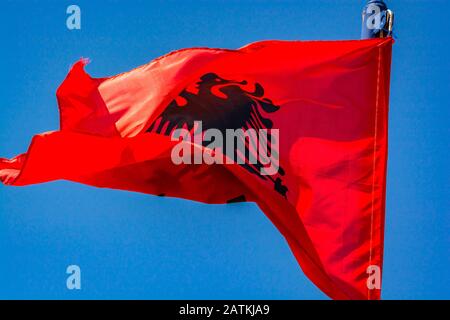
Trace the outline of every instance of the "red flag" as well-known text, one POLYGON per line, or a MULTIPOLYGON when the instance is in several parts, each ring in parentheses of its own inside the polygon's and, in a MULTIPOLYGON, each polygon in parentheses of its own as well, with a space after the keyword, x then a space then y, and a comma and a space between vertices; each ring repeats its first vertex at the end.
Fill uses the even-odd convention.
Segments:
POLYGON ((28 152, 10 160, 0 158, 0 179, 5 184, 19 186, 64 179, 95 186, 135 191, 212 203, 254 201, 283 234, 304 272, 321 290, 334 299, 379 299, 383 250, 389 82, 392 38, 351 41, 268 41, 251 44, 237 50, 198 48, 175 51, 131 71, 108 78, 92 78, 84 70, 85 60, 75 64, 57 91, 60 114, 60 130, 37 135, 33 138, 28 152), (224 135, 223 147, 213 148, 203 139, 210 128, 224 135), (225 149, 229 129, 242 130, 236 141, 240 139, 245 149, 225 149), (267 132, 256 140, 241 135, 252 129, 267 132), (261 140, 266 141, 265 155, 250 161, 259 149, 261 140), (237 161, 209 164, 207 160, 216 156, 237 161), (172 136, 177 130, 185 133, 180 142, 172 136), (174 161, 174 152, 178 147, 183 161, 174 161), (189 150, 193 151, 192 164, 185 160, 189 150), (193 133, 193 140, 186 139, 186 133, 193 133), (268 160, 279 159, 275 166, 268 160))

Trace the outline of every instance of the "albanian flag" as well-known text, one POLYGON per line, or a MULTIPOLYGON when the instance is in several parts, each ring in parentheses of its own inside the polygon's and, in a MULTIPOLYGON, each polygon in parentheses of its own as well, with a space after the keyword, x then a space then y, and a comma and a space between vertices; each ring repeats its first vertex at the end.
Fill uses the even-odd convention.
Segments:
POLYGON ((388 104, 392 38, 350 41, 266 41, 251 44, 237 50, 194 48, 175 51, 128 72, 106 78, 93 78, 84 71, 85 59, 76 63, 57 91, 61 130, 35 135, 27 152, 12 159, 0 159, 0 179, 6 185, 21 186, 63 179, 95 186, 182 198, 214 204, 244 201, 255 202, 283 235, 304 272, 324 293, 335 299, 379 299, 384 232, 388 104), (235 137, 243 147, 219 148, 231 139, 227 132, 232 129, 242 131, 235 137), (246 133, 252 130, 265 132, 258 141, 246 133), (204 136, 211 128, 216 137, 207 141, 204 136), (258 156, 258 145, 265 145, 265 156, 258 156), (210 161, 221 157, 240 161, 210 161), (188 133, 194 133, 194 139, 189 139, 188 133), (217 143, 211 148, 212 139, 217 143))

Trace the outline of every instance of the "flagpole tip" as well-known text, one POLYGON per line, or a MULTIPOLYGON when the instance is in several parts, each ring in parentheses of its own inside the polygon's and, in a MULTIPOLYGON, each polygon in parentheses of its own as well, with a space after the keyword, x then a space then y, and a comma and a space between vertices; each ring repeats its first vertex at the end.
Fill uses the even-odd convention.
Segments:
POLYGON ((380 0, 369 0, 363 9, 362 14, 362 18, 361 39, 384 38, 392 36, 394 23, 394 13, 389 9, 384 1, 380 0))

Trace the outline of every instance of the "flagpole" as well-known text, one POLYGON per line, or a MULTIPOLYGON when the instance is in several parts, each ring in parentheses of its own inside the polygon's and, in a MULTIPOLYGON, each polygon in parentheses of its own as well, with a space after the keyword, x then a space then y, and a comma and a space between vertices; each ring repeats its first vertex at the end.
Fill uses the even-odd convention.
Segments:
POLYGON ((369 0, 363 9, 362 14, 362 18, 361 39, 382 38, 392 36, 394 20, 394 13, 390 10, 388 8, 385 2, 381 0, 369 0))

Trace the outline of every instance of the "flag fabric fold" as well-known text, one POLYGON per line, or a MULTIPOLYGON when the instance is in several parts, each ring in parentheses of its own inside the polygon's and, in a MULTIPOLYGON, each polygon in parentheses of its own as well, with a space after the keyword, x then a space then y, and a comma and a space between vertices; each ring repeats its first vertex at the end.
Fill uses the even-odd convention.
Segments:
POLYGON ((61 130, 35 135, 27 152, 11 159, 0 158, 0 180, 7 185, 21 186, 63 179, 93 186, 133 191, 156 195, 182 198, 214 204, 241 201, 255 202, 283 235, 304 272, 324 293, 335 299, 380 299, 381 287, 371 270, 382 269, 386 179, 388 102, 392 38, 348 41, 266 41, 254 43, 236 50, 196 48, 175 51, 128 72, 105 78, 94 78, 85 72, 86 59, 76 62, 57 91, 61 130), (268 143, 266 158, 278 157, 279 161, 273 174, 262 174, 266 164, 262 159, 250 164, 249 156, 258 149, 252 139, 243 140, 246 154, 233 149, 231 153, 219 148, 213 150, 202 141, 173 139, 173 133, 179 129, 194 133, 212 129, 224 134, 230 129, 248 131, 252 129, 279 130, 276 138, 270 133, 262 138, 268 143), (205 153, 228 159, 233 156, 244 160, 240 163, 177 163, 173 161, 174 149, 181 145, 206 159, 205 153))

